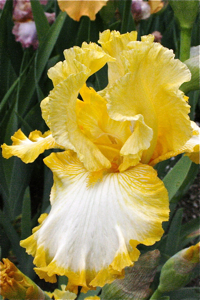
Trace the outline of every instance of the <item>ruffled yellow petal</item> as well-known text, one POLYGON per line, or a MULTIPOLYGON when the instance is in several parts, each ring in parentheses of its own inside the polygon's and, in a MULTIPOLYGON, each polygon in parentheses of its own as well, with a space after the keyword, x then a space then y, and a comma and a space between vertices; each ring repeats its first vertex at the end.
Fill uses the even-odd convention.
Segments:
POLYGON ((50 92, 48 106, 49 111, 50 111, 48 119, 50 124, 50 128, 52 132, 52 134, 56 141, 67 149, 71 149, 77 153, 79 158, 84 164, 87 169, 92 171, 96 171, 105 168, 110 168, 111 165, 108 159, 105 157, 94 143, 82 133, 77 121, 76 108, 77 99, 76 98, 79 91, 83 85, 87 77, 83 72, 78 74, 69 76, 66 80, 62 82, 58 85, 50 92))
POLYGON ((79 126, 76 112, 76 108, 78 104, 77 97, 80 91, 84 85, 88 77, 100 68, 109 60, 114 60, 110 56, 105 53, 99 46, 93 43, 88 44, 83 42, 82 48, 76 47, 64 51, 64 54, 66 59, 63 63, 59 63, 54 67, 50 69, 48 75, 52 80, 55 87, 50 93, 49 97, 43 100, 41 106, 44 118, 51 130, 52 134, 56 141, 67 149, 71 149, 77 153, 79 158, 85 165, 88 170, 95 171, 105 168, 110 168, 111 165, 109 161, 86 135, 81 130, 79 126))
POLYGON ((9 158, 13 156, 17 156, 17 157, 21 158, 22 161, 26 163, 30 163, 34 161, 38 156, 46 150, 48 149, 55 148, 63 148, 57 144, 49 131, 43 134, 39 131, 36 130, 30 133, 29 137, 27 138, 20 129, 11 137, 11 138, 13 142, 12 146, 9 146, 5 144, 2 145, 2 154, 4 158, 9 158))
POLYGON ((92 88, 88 88, 86 85, 81 89, 80 93, 84 101, 77 101, 76 112, 77 110, 77 117, 79 126, 84 134, 99 148, 103 155, 107 157, 112 164, 113 161, 118 163, 120 159, 120 150, 123 144, 124 144, 131 134, 131 128, 130 130, 131 121, 127 121, 121 122, 113 120, 109 117, 107 112, 106 101, 96 92, 92 88))
POLYGON ((106 30, 101 33, 100 34, 100 38, 98 42, 100 43, 104 51, 114 58, 116 58, 116 61, 108 63, 108 71, 109 83, 112 83, 119 78, 124 75, 124 65, 121 60, 121 55, 123 50, 128 50, 127 46, 130 41, 136 41, 137 39, 137 32, 135 31, 121 35, 118 31, 114 31, 110 32, 110 30, 106 30))
POLYGON ((63 0, 58 0, 58 2, 59 6, 62 11, 66 11, 67 13, 73 20, 78 21, 79 21, 82 16, 88 16, 91 20, 95 20, 95 16, 100 9, 107 4, 107 0, 92 0, 94 1, 78 0, 71 1, 63 0))
POLYGON ((54 297, 53 299, 58 300, 75 300, 77 297, 78 296, 74 293, 72 293, 66 290, 66 285, 61 285, 61 290, 59 289, 55 289, 54 292, 50 293, 51 292, 47 292, 45 293, 51 297, 51 298, 54 297))
MULTIPOLYGON (((142 42, 138 42, 132 41, 127 44, 126 49, 131 49, 122 51, 120 55, 120 60, 123 66, 124 75, 106 88, 103 95, 108 102, 108 112, 110 117, 116 120, 122 120, 140 114, 144 117, 144 123, 153 130, 153 136, 150 147, 143 154, 141 162, 148 163, 150 159, 155 159, 160 156, 165 154, 170 151, 175 151, 185 144, 192 134, 190 126, 190 121, 188 115, 190 106, 186 103, 184 95, 179 89, 180 85, 185 81, 189 81, 191 76, 187 67, 178 60, 174 60, 174 55, 172 51, 165 48, 158 43, 153 43, 153 39, 151 35, 142 38, 142 42)), ((114 43, 113 47, 118 43, 114 43)))
POLYGON ((156 172, 151 166, 139 164, 123 173, 110 173, 104 174, 102 180, 91 186, 86 185, 90 173, 71 151, 59 153, 53 153, 45 159, 45 163, 54 173, 54 185, 52 189, 50 199, 52 206, 50 213, 30 237, 21 242, 21 246, 25 247, 27 252, 35 257, 33 262, 38 267, 34 270, 40 277, 52 282, 56 280, 56 275, 66 275, 69 280, 68 290, 76 291, 78 286, 83 286, 83 291, 98 286, 102 286, 124 276, 124 267, 132 265, 138 258, 140 253, 136 247, 140 243, 151 245, 160 239, 163 233, 162 222, 167 220, 169 212, 167 192, 162 182, 157 176, 156 172))
POLYGON ((176 151, 172 151, 165 153, 167 154, 162 155, 154 160, 150 161, 150 163, 149 164, 153 166, 162 161, 178 155, 184 153, 195 163, 198 164, 200 163, 200 128, 192 121, 191 120, 191 125, 193 132, 193 136, 180 148, 176 151))
POLYGON ((114 61, 115 59, 110 56, 103 51, 101 47, 94 43, 89 43, 83 42, 81 48, 76 46, 73 47, 64 51, 65 60, 63 62, 59 62, 53 67, 48 70, 48 74, 49 78, 53 81, 54 86, 55 86, 67 78, 72 74, 77 74, 83 72, 88 73, 88 77, 100 69, 109 61, 114 61))

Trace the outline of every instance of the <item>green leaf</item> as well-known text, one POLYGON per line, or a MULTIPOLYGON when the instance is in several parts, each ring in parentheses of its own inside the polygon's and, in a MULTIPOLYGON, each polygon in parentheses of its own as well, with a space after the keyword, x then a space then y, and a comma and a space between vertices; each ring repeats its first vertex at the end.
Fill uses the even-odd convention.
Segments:
POLYGON ((0 77, 0 87, 1 85, 0 94, 0 99, 2 99, 4 94, 5 94, 8 87, 8 83, 9 77, 8 78, 9 72, 9 64, 10 62, 8 54, 7 46, 7 42, 8 26, 12 19, 12 14, 13 2, 12 0, 10 1, 6 1, 3 11, 0 18, 0 29, 1 27, 0 34, 0 64, 1 68, 0 77))
POLYGON ((34 19, 36 26, 38 39, 39 41, 39 45, 41 44, 48 31, 50 27, 50 26, 48 22, 47 18, 44 13, 43 7, 42 6, 38 0, 31 0, 31 5, 34 19))
POLYGON ((98 287, 95 289, 97 290, 89 291, 86 293, 80 293, 80 295, 75 299, 78 300, 83 300, 87 297, 98 295, 100 293, 101 289, 102 288, 98 287))
POLYGON ((120 279, 115 280, 113 283, 105 285, 102 290, 101 299, 112 300, 112 299, 119 300, 136 300, 140 299, 141 300, 146 299, 152 293, 149 287, 155 276, 160 257, 160 253, 157 249, 153 251, 150 251, 140 256, 139 260, 135 263, 133 267, 127 267, 125 270, 125 278, 120 280, 120 279))
POLYGON ((168 293, 170 297, 170 300, 199 300, 200 298, 200 287, 190 287, 186 288, 182 288, 176 291, 170 292, 168 293))
POLYGON ((171 256, 178 252, 180 249, 180 242, 179 244, 181 225, 182 223, 183 209, 179 209, 176 213, 172 220, 171 225, 168 232, 166 244, 165 250, 165 254, 171 256))
POLYGON ((24 239, 31 235, 31 205, 30 192, 28 187, 25 192, 23 201, 22 210, 21 227, 21 239, 24 239))
POLYGON ((26 255, 23 249, 20 247, 19 242, 19 237, 13 226, 10 221, 7 215, 5 215, 0 209, 0 222, 4 229, 6 233, 6 234, 10 241, 12 246, 13 252, 15 253, 20 264, 22 265, 25 263, 26 259, 26 255))
POLYGON ((47 34, 43 40, 38 50, 37 49, 38 52, 36 58, 36 68, 34 64, 33 64, 28 73, 26 77, 26 79, 20 91, 19 96, 20 101, 19 102, 19 112, 22 117, 24 113, 25 113, 30 105, 30 100, 32 97, 35 90, 35 82, 34 78, 36 77, 38 83, 50 56, 53 49, 55 45, 61 29, 65 20, 66 16, 66 12, 61 12, 54 23, 50 28, 47 34), (36 76, 35 74, 35 67, 37 71, 37 72, 36 76))
MULTIPOLYGON (((21 214, 23 198, 25 190, 28 185, 33 167, 32 163, 27 165, 25 164, 18 158, 16 156, 13 161, 12 169, 9 170, 9 178, 10 176, 9 189, 8 202, 9 202, 12 219, 21 214)), ((5 170, 6 176, 7 174, 5 170)), ((5 163, 6 164, 7 160, 5 163)), ((8 173, 8 168, 7 171, 8 173)))
POLYGON ((183 156, 177 163, 169 173, 165 176, 163 180, 164 184, 168 191, 169 197, 169 201, 173 200, 172 199, 176 194, 183 182, 186 178, 189 171, 190 167, 192 163, 190 159, 187 157, 183 156))
POLYGON ((186 246, 186 245, 197 237, 200 236, 200 230, 199 226, 200 222, 200 217, 195 219, 194 219, 189 222, 184 224, 181 226, 180 239, 180 247, 182 248, 186 246))
MULTIPOLYGON (((123 3, 123 12, 122 21, 121 30, 121 34, 123 34, 129 31, 130 27, 129 29, 129 22, 131 19, 131 17, 133 22, 133 19, 131 13, 131 5, 132 1, 131 0, 128 0, 120 2, 123 3)), ((134 23, 135 22, 131 23, 134 24, 134 23)))

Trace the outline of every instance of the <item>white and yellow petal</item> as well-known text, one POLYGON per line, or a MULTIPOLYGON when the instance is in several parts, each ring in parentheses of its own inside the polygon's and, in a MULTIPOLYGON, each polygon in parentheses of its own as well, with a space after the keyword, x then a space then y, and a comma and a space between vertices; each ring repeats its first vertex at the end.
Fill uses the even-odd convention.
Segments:
POLYGON ((51 132, 49 131, 43 134, 40 131, 36 130, 30 133, 29 137, 27 138, 21 130, 20 128, 11 138, 13 142, 14 143, 10 146, 5 144, 5 143, 1 146, 2 148, 2 154, 4 158, 9 158, 13 156, 17 156, 17 157, 21 158, 22 161, 26 163, 30 163, 34 161, 38 156, 46 150, 48 149, 55 148, 63 148, 57 144, 52 136, 51 132))
POLYGON ((168 220, 168 197, 167 192, 162 182, 157 176, 156 172, 151 166, 139 164, 123 173, 108 173, 98 182, 94 185, 88 186, 87 182, 90 174, 71 151, 60 153, 53 153, 45 159, 45 163, 52 169, 54 176, 54 184, 51 194, 51 200, 52 208, 49 214, 29 238, 21 242, 21 246, 25 247, 27 252, 35 257, 33 262, 37 266, 35 270, 38 275, 48 281, 56 281, 56 275, 66 275, 69 280, 68 288, 72 291, 76 291, 77 286, 82 286, 84 290, 109 283, 115 279, 123 276, 123 270, 126 266, 130 266, 139 258, 139 252, 136 247, 140 243, 151 245, 160 239, 163 233, 162 222, 168 220))

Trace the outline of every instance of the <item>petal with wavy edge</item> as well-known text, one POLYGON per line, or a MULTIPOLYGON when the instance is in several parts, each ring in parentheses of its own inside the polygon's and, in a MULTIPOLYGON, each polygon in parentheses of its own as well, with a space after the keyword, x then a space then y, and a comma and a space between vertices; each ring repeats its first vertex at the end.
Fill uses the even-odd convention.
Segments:
POLYGON ((74 293, 72 293, 66 290, 66 285, 61 285, 61 290, 59 289, 55 289, 52 293, 50 292, 45 292, 47 295, 56 300, 75 300, 77 297, 78 296, 74 293))
POLYGON ((34 161, 38 156, 46 150, 48 149, 55 148, 59 148, 63 149, 63 147, 57 144, 52 136, 51 132, 49 131, 43 134, 40 131, 36 130, 30 133, 29 137, 27 138, 20 129, 11 137, 13 143, 10 147, 4 143, 1 147, 2 147, 2 154, 4 158, 9 158, 13 156, 17 156, 17 157, 21 158, 22 161, 26 163, 30 163, 34 161))
POLYGON ((95 20, 95 16, 100 9, 107 3, 107 0, 95 0, 91 1, 81 0, 83 1, 77 0, 72 1, 62 0, 58 0, 58 3, 61 10, 66 12, 73 20, 78 21, 79 21, 82 16, 88 16, 91 20, 95 20))
POLYGON ((88 138, 84 135, 78 125, 76 111, 77 97, 78 93, 84 84, 88 76, 88 73, 80 72, 80 73, 71 75, 66 79, 59 84, 50 92, 48 105, 49 115, 48 120, 52 134, 56 141, 58 143, 65 147, 65 149, 70 149, 76 152, 81 162, 83 162, 85 166, 88 170, 95 171, 105 168, 110 168, 111 165, 109 161, 101 152, 95 144, 88 138))
POLYGON ((128 49, 127 46, 130 41, 136 41, 137 39, 137 32, 135 31, 121 35, 118 31, 114 31, 110 32, 110 30, 105 30, 104 32, 100 33, 100 37, 98 42, 100 43, 104 51, 114 58, 116 58, 116 61, 108 63, 108 73, 109 83, 112 83, 120 77, 124 75, 124 66, 121 61, 121 52, 128 49))
POLYGON ((101 47, 94 43, 89 43, 83 42, 82 47, 75 46, 71 48, 64 51, 65 60, 63 62, 59 62, 53 67, 48 70, 48 74, 49 78, 53 81, 54 86, 55 86, 64 80, 72 74, 76 74, 82 71, 88 72, 88 77, 100 69, 109 61, 116 60, 105 53, 101 47))
POLYGON ((102 180, 94 185, 88 186, 87 181, 90 173, 85 169, 83 165, 71 151, 59 153, 53 153, 44 160, 46 165, 54 172, 54 183, 50 199, 52 206, 50 213, 34 231, 33 235, 22 241, 21 246, 26 248, 27 252, 35 257, 34 262, 37 266, 35 270, 40 277, 52 282, 56 280, 55 274, 68 276, 69 282, 70 291, 76 291, 78 285, 83 287, 84 292, 89 288, 112 282, 115 278, 122 277, 124 268, 133 264, 139 258, 139 252, 136 247, 140 243, 151 245, 160 239, 163 233, 162 222, 168 220, 169 211, 168 204, 168 195, 163 183, 157 176, 156 172, 151 166, 139 164, 135 167, 123 173, 108 173, 103 176, 102 180))
POLYGON ((154 159, 170 151, 177 151, 190 138, 192 134, 190 126, 190 121, 188 115, 190 106, 186 103, 184 95, 179 89, 180 85, 185 81, 190 80, 190 73, 186 66, 178 60, 174 60, 174 55, 172 51, 165 48, 159 44, 151 42, 151 37, 145 36, 142 42, 130 42, 128 45, 129 50, 121 52, 121 62, 123 63, 126 74, 107 88, 105 97, 108 102, 108 112, 111 118, 117 120, 121 120, 127 117, 139 114, 143 115, 145 123, 153 130, 154 135, 149 149, 143 153, 141 163, 148 163, 151 158, 154 159))
POLYGON ((200 163, 200 128, 192 121, 191 120, 191 125, 193 132, 193 136, 180 148, 176 151, 172 151, 165 153, 167 154, 162 155, 155 159, 149 162, 151 163, 148 163, 152 166, 153 166, 162 161, 178 155, 184 153, 195 163, 198 164, 200 163))

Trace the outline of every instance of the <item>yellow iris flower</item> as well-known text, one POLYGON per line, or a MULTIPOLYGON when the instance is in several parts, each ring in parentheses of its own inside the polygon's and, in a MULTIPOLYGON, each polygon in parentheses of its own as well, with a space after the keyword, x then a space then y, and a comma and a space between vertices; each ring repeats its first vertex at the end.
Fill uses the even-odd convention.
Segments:
POLYGON ((167 190, 152 166, 158 162, 186 151, 190 156, 199 151, 199 132, 188 116, 189 110, 187 99, 179 89, 182 83, 190 80, 191 75, 186 65, 174 58, 173 52, 154 42, 152 36, 143 36, 141 42, 137 41, 137 32, 126 33, 121 36, 119 32, 107 30, 100 34, 99 42, 101 47, 93 43, 83 43, 81 48, 76 46, 64 51, 65 60, 58 63, 48 71, 48 75, 53 82, 54 88, 41 104, 42 115, 51 131, 43 135, 35 130, 28 139, 20 130, 14 134, 12 146, 3 145, 3 156, 7 158, 13 155, 20 157, 26 163, 34 160, 41 153, 52 146, 66 150, 58 153, 53 153, 44 159, 45 164, 52 170, 55 179, 50 198, 52 207, 49 215, 43 214, 39 220, 40 225, 33 230, 33 235, 20 242, 28 253, 34 256, 35 271, 42 278, 51 282, 56 282, 56 275, 66 275, 69 280, 67 289, 76 293, 78 286, 82 286, 82 291, 104 285, 124 276, 124 267, 133 265, 140 255, 137 244, 152 245, 163 236, 162 222, 169 219, 169 204, 167 190), (97 92, 86 85, 87 79, 107 63, 109 84, 104 90, 97 92), (77 98, 80 93, 83 101, 77 98))

